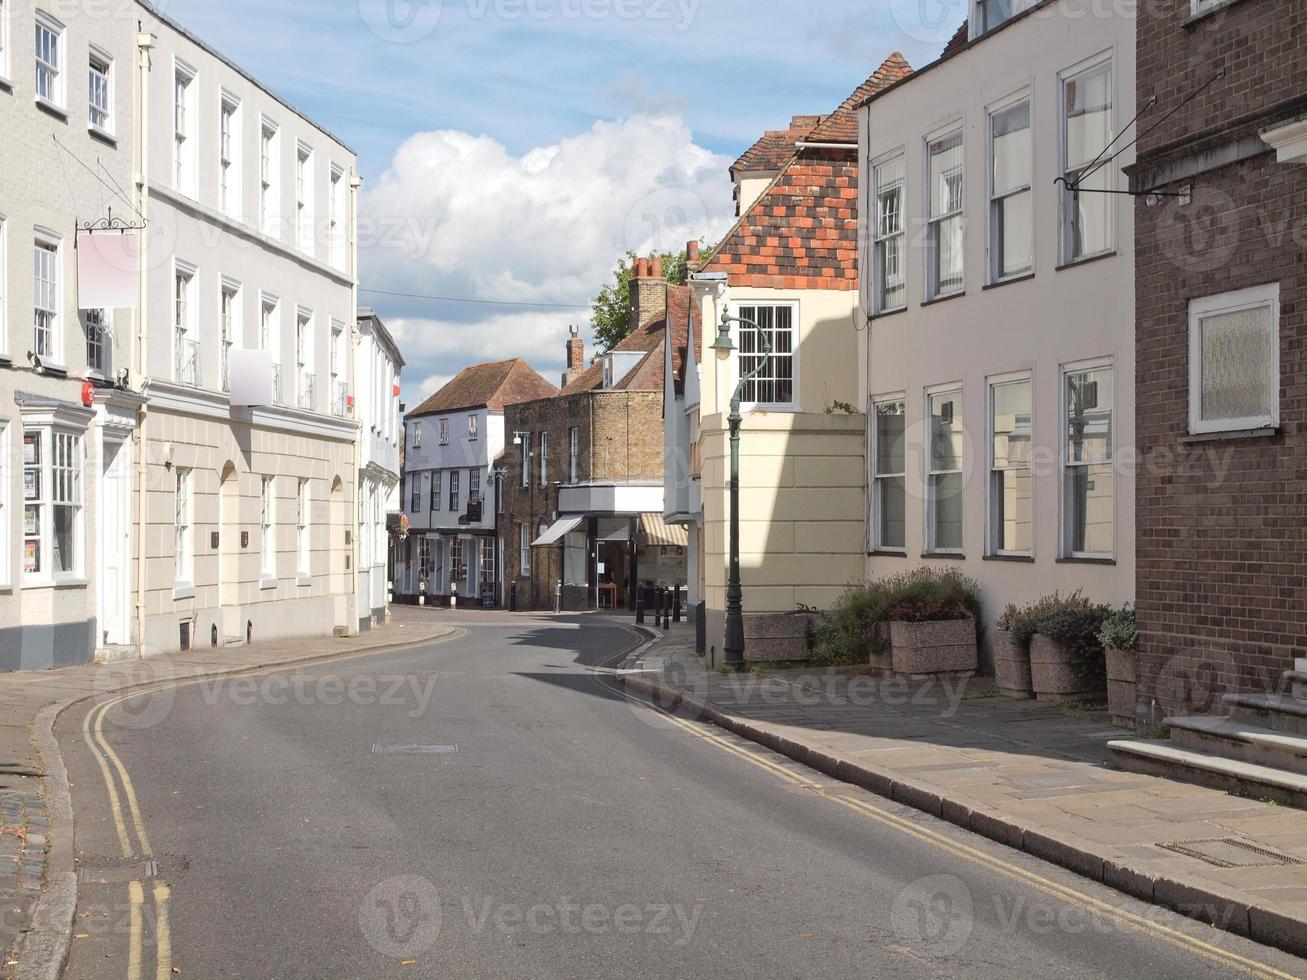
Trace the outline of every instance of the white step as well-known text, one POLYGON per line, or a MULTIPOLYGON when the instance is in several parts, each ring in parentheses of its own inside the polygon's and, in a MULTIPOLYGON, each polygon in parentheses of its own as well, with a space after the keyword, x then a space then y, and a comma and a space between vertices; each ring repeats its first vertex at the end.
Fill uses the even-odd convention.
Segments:
POLYGON ((101 665, 128 661, 139 659, 139 652, 135 647, 127 646, 108 646, 97 649, 94 656, 94 662, 101 665))
POLYGON ((1227 718, 1202 716, 1168 718, 1165 723, 1170 729, 1171 744, 1179 748, 1216 755, 1227 759, 1289 771, 1307 776, 1307 738, 1247 724, 1227 718))
POLYGON ((1151 740, 1118 740, 1107 743, 1115 766, 1125 770, 1180 780, 1240 794, 1255 799, 1269 799, 1295 807, 1307 809, 1307 775, 1220 757, 1175 746, 1167 742, 1151 740))
POLYGON ((1271 729, 1278 732, 1299 735, 1307 735, 1307 701, 1286 695, 1246 694, 1229 694, 1222 697, 1223 703, 1233 709, 1232 720, 1247 724, 1271 729))

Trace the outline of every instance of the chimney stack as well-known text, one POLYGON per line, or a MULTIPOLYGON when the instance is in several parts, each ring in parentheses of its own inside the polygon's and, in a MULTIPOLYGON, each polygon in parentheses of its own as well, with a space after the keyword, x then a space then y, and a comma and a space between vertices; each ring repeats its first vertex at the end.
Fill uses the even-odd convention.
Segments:
POLYGON ((700 260, 700 243, 697 239, 688 242, 686 247, 687 261, 690 264, 697 264, 700 260))
POLYGON ((637 260, 635 274, 630 283, 630 300, 632 311, 631 333, 641 330, 652 324, 665 320, 667 304, 667 284, 663 276, 661 259, 651 257, 637 260))
POLYGON ((570 329, 570 335, 566 345, 567 359, 567 367, 563 375, 563 383, 562 387, 566 387, 585 370, 585 346, 579 332, 579 327, 572 325, 570 329))

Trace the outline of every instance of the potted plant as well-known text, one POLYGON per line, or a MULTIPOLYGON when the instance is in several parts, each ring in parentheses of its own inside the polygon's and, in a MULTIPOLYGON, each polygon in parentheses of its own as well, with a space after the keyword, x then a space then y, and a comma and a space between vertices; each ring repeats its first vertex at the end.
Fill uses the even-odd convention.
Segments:
POLYGON ((1109 709, 1114 725, 1131 730, 1136 729, 1136 691, 1137 677, 1136 664, 1137 632, 1136 611, 1132 605, 1128 604, 1108 616, 1098 634, 1098 639, 1105 652, 1109 709))
POLYGON ((920 569, 896 578, 889 583, 889 598, 884 616, 889 625, 892 671, 911 678, 944 674, 974 674, 978 666, 977 633, 980 606, 977 586, 972 580, 954 571, 936 572, 929 569, 920 569))
POLYGON ((994 637, 994 654, 996 682, 1002 695, 1015 700, 1032 699, 1034 695, 1031 673, 1030 656, 1028 647, 1018 642, 1013 631, 1022 613, 1017 606, 1009 604, 996 622, 994 637))
POLYGON ((1054 702, 1103 699, 1106 691, 1105 658, 1097 636, 1110 611, 1104 606, 1087 605, 1052 609, 1040 619, 1030 643, 1032 682, 1036 697, 1039 701, 1054 702))

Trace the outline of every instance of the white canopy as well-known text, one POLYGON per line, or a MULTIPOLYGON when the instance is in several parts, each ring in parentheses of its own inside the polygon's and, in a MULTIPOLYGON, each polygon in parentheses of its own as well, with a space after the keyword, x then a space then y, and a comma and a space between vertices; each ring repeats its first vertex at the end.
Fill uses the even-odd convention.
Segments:
POLYGON ((566 535, 574 530, 586 519, 582 516, 564 516, 545 531, 537 540, 533 542, 532 547, 542 547, 557 544, 566 535))

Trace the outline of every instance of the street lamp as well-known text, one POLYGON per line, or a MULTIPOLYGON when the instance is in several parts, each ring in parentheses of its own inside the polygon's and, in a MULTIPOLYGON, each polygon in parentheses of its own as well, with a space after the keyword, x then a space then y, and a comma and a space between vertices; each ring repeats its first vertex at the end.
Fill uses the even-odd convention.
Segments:
POLYGON ((711 347, 723 361, 736 349, 730 337, 729 324, 733 322, 752 327, 759 339, 761 357, 754 368, 740 378, 731 400, 728 421, 730 436, 730 516, 729 537, 730 559, 727 590, 724 650, 726 667, 738 670, 744 666, 745 643, 739 559, 739 485, 740 475, 739 452, 742 421, 741 407, 743 394, 747 384, 766 369, 773 351, 769 336, 756 322, 738 317, 731 317, 727 306, 723 310, 717 338, 711 347))

